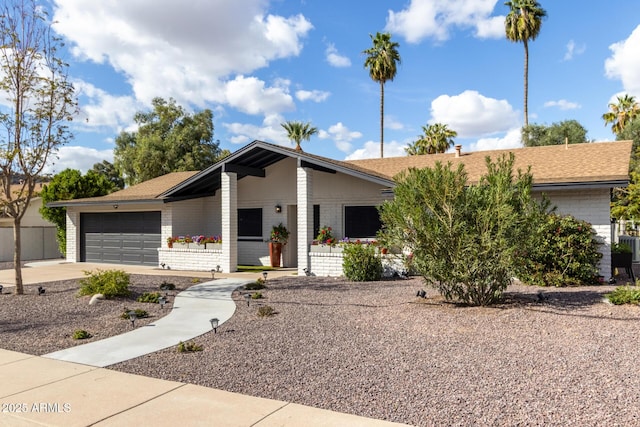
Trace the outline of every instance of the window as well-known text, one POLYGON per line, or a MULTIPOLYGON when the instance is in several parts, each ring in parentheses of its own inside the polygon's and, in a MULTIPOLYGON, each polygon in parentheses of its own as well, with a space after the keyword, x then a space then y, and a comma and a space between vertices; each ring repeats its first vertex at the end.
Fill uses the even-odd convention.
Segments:
POLYGON ((251 208, 249 209, 238 209, 238 237, 242 240, 250 240, 261 241, 263 240, 262 225, 262 208, 251 208))
POLYGON ((381 229, 381 223, 378 211, 376 206, 345 206, 345 237, 354 238, 370 238, 376 236, 377 231, 381 229))
POLYGON ((315 239, 317 235, 318 237, 320 226, 320 205, 313 205, 313 239, 315 239))

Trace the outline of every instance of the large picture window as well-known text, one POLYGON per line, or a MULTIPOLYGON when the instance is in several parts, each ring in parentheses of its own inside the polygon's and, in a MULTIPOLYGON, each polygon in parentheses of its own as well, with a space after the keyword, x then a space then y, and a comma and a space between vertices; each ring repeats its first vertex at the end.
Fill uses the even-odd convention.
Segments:
POLYGON ((376 236, 377 231, 381 229, 381 223, 378 211, 376 206, 345 206, 345 237, 354 238, 371 238, 376 236))
POLYGON ((250 208, 248 209, 238 209, 238 238, 241 240, 255 240, 260 241, 263 239, 262 226, 262 208, 250 208))

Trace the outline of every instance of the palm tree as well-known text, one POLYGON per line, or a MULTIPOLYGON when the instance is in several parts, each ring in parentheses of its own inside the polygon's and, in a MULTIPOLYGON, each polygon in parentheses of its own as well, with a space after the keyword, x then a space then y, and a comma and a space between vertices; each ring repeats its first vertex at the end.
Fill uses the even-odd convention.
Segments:
POLYGON ((319 130, 315 127, 311 127, 311 123, 307 122, 305 123, 297 121, 289 121, 280 124, 287 132, 287 136, 291 141, 296 143, 295 151, 302 151, 301 145, 300 145, 303 140, 309 141, 312 135, 316 134, 319 130))
POLYGON ((417 155, 441 153, 445 153, 454 143, 453 138, 457 136, 457 132, 448 128, 447 124, 436 123, 436 124, 424 126, 422 128, 423 132, 414 143, 405 149, 408 155, 417 155))
POLYGON ((605 122, 605 126, 612 123, 612 131, 618 136, 625 128, 628 124, 640 115, 640 105, 636 102, 635 97, 626 94, 623 96, 617 96, 617 103, 610 103, 608 106, 610 111, 602 115, 602 117, 605 122))
POLYGON ((528 71, 529 53, 528 44, 529 40, 535 40, 539 34, 541 29, 542 19, 546 16, 546 12, 536 0, 512 0, 504 3, 511 9, 505 19, 505 30, 507 39, 516 42, 523 42, 525 54, 524 59, 524 127, 528 126, 528 71))
POLYGON ((391 42, 391 33, 378 33, 374 36, 370 35, 373 43, 372 47, 361 53, 368 55, 363 66, 369 69, 369 74, 373 81, 380 82, 380 157, 383 158, 384 133, 383 135, 384 121, 384 86, 387 81, 392 81, 396 75, 397 71, 397 63, 401 63, 401 59, 397 49, 400 45, 396 42, 391 42))

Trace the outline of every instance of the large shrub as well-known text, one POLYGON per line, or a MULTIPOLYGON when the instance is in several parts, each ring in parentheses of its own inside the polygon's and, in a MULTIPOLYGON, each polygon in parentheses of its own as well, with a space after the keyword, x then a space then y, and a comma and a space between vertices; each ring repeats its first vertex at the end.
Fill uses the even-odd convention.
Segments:
POLYGON ((381 259, 373 245, 365 244, 346 244, 343 250, 343 271, 347 279, 354 281, 375 281, 381 279, 383 269, 381 259))
POLYGON ((81 287, 79 291, 80 296, 86 295, 103 294, 107 299, 115 296, 127 296, 131 293, 128 288, 130 283, 130 275, 122 270, 102 270, 98 269, 95 271, 85 271, 86 278, 80 280, 81 287))
POLYGON ((568 216, 563 216, 552 213, 541 216, 531 230, 532 236, 535 240, 534 244, 527 250, 522 251, 516 274, 521 281, 528 284, 543 286, 551 286, 590 285, 598 283, 598 270, 597 265, 602 255, 598 251, 600 244, 590 223, 568 216))
POLYGON ((528 245, 529 231, 532 214, 541 208, 530 198, 531 173, 513 173, 514 155, 501 157, 494 163, 487 157, 487 171, 478 184, 469 185, 463 164, 454 169, 451 164, 445 166, 438 162, 433 168, 412 169, 396 177, 395 200, 385 202, 380 210, 383 227, 380 237, 384 245, 400 247, 412 253, 412 267, 447 299, 475 305, 488 305, 500 300, 503 292, 511 281, 517 249, 528 245))

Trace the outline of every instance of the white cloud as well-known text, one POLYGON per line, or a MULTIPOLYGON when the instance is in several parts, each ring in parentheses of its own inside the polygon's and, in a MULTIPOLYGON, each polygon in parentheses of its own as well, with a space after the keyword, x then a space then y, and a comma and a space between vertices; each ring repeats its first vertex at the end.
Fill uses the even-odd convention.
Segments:
POLYGON ((351 140, 363 137, 362 133, 357 131, 350 131, 341 121, 329 127, 327 131, 322 130, 318 133, 319 139, 330 139, 334 141, 338 149, 343 152, 348 152, 352 149, 351 140))
POLYGON ((283 80, 277 81, 275 86, 271 87, 265 87, 265 82, 254 77, 237 76, 234 80, 227 82, 225 89, 225 95, 226 101, 230 106, 248 114, 270 114, 295 110, 295 106, 292 97, 288 92, 287 81, 283 80))
POLYGON ((577 103, 568 101, 563 99, 555 101, 548 101, 544 103, 545 108, 546 107, 557 107, 561 110, 568 110, 577 109, 581 108, 581 105, 577 103))
POLYGON ((438 41, 448 40, 451 27, 470 28, 475 28, 475 35, 480 38, 493 38, 504 37, 504 17, 492 17, 491 15, 498 0, 411 0, 408 7, 398 12, 389 11, 385 30, 402 36, 410 43, 417 43, 426 38, 432 38, 438 41))
MULTIPOLYGON (((375 141, 367 141, 362 148, 356 150, 345 158, 345 160, 354 160, 374 158, 380 158, 380 143, 375 141)), ((396 141, 384 142, 384 157, 397 157, 406 156, 405 147, 406 149, 406 144, 402 144, 396 141)))
POLYGON ((299 90, 295 92, 296 98, 301 101, 305 101, 310 100, 317 103, 327 100, 330 95, 330 92, 315 90, 311 91, 303 90, 299 90))
POLYGON ((442 95, 431 102, 431 117, 429 124, 442 123, 458 133, 458 137, 463 138, 484 136, 506 131, 519 125, 517 113, 507 101, 488 98, 475 91, 468 90, 456 96, 442 95))
POLYGON ((325 52, 327 61, 331 66, 336 67, 351 67, 351 62, 349 58, 345 56, 339 54, 337 50, 333 44, 329 44, 325 52))
POLYGON ((161 88, 164 98, 174 97, 180 104, 203 106, 208 102, 225 102, 223 82, 231 76, 250 73, 268 65, 270 61, 299 55, 303 46, 302 41, 313 27, 303 15, 285 17, 266 14, 268 2, 261 0, 247 0, 240 2, 217 0, 183 3, 170 0, 157 0, 153 2, 135 2, 123 7, 117 2, 96 2, 92 0, 54 0, 54 12, 55 30, 66 38, 73 54, 77 58, 110 65, 116 72, 123 73, 132 87, 136 98, 148 105, 161 88))
POLYGON ((80 99, 80 111, 77 122, 79 127, 85 128, 106 127, 116 130, 119 130, 131 123, 135 113, 143 107, 130 96, 117 96, 111 95, 89 83, 83 81, 75 80, 74 86, 80 99))
POLYGON ((107 160, 113 162, 113 150, 98 150, 91 148, 76 146, 62 146, 58 152, 57 157, 52 160, 45 169, 44 173, 56 174, 68 168, 80 170, 82 173, 86 173, 95 164, 107 160))
POLYGON ((612 44, 609 48, 612 52, 612 56, 606 59, 605 64, 605 68, 606 76, 612 79, 620 79, 626 92, 630 94, 636 95, 640 94, 640 24, 634 30, 629 37, 625 40, 612 44))
POLYGON ((235 144, 244 144, 257 139, 289 147, 293 147, 293 145, 286 136, 286 131, 282 128, 281 123, 285 122, 284 118, 279 114, 270 114, 265 117, 261 126, 236 122, 232 123, 223 123, 222 125, 229 133, 233 135, 230 140, 235 144))
POLYGON ((469 144, 469 151, 481 151, 503 149, 522 147, 521 138, 521 128, 515 128, 508 131, 503 137, 487 138, 480 138, 477 142, 469 144))
POLYGON ((397 120, 394 116, 390 115, 384 117, 384 127, 388 129, 396 130, 400 130, 404 129, 404 124, 397 120))
POLYGON ((584 45, 576 46, 574 40, 570 40, 567 44, 566 46, 566 50, 565 54, 563 58, 564 61, 568 61, 573 59, 575 55, 579 55, 585 52, 586 48, 586 46, 584 45))

